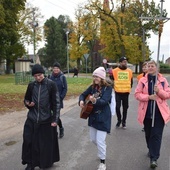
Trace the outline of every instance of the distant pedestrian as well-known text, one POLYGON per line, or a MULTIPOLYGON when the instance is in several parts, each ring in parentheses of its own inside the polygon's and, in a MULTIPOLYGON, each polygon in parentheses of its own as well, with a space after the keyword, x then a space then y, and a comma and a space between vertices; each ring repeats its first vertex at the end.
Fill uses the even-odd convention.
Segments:
POLYGON ((142 65, 142 73, 137 76, 137 77, 138 83, 140 79, 145 76, 148 71, 148 62, 144 62, 142 65))
MULTIPOLYGON (((144 62, 142 65, 142 73, 137 76, 137 80, 139 83, 139 80, 147 74, 148 70, 148 62, 144 62)), ((143 133, 144 132, 144 128, 142 128, 143 133)))
POLYGON ((75 65, 73 72, 74 70, 74 74, 73 77, 77 76, 78 78, 78 69, 75 65))
POLYGON ((168 83, 165 77, 163 77, 159 72, 157 76, 156 75, 158 69, 155 61, 149 61, 148 64, 148 72, 145 77, 142 77, 139 81, 135 90, 135 96, 138 101, 139 99, 138 116, 138 120, 140 124, 144 124, 145 136, 147 146, 148 150, 149 150, 148 155, 150 158, 150 167, 154 169, 155 168, 157 167, 157 159, 159 158, 162 138, 164 126, 169 120, 170 122, 170 111, 169 107, 167 103, 167 99, 170 99, 170 88, 168 83), (154 125, 152 128, 152 121, 154 118, 154 125))
MULTIPOLYGON (((60 100, 60 111, 64 106, 63 101, 66 95, 67 91, 67 83, 66 78, 62 72, 61 70, 61 66, 60 63, 56 62, 57 63, 54 63, 52 71, 52 73, 49 77, 50 79, 56 83, 58 89, 60 100)), ((59 119, 59 124, 58 122, 59 130, 59 136, 61 139, 64 135, 64 129, 60 116, 59 119)))
POLYGON ((59 151, 57 132, 57 125, 59 120, 59 116, 60 102, 57 88, 54 82, 43 76, 45 72, 42 66, 38 64, 35 64, 32 69, 32 74, 36 80, 28 84, 24 100, 25 106, 29 109, 28 111, 27 118, 24 125, 23 137, 22 154, 22 164, 27 164, 26 170, 33 170, 37 166, 42 169, 51 167, 54 162, 58 162, 60 160, 59 151))
POLYGON ((104 68, 105 67, 100 67, 93 71, 93 84, 91 85, 80 95, 79 100, 79 104, 81 108, 84 108, 85 101, 86 97, 90 95, 89 99, 93 105, 93 109, 91 114, 90 115, 88 120, 88 124, 90 132, 90 138, 93 143, 97 146, 98 152, 98 156, 100 159, 100 163, 98 169, 99 170, 106 170, 106 166, 105 162, 106 156, 106 137, 107 133, 110 133, 111 125, 111 112, 110 108, 109 103, 111 100, 112 91, 112 87, 106 82, 106 72, 104 68))
POLYGON ((119 128, 121 124, 124 129, 126 129, 127 109, 128 111, 129 103, 129 96, 133 83, 133 74, 131 69, 127 68, 127 58, 125 57, 121 57, 119 60, 119 66, 116 68, 112 70, 112 77, 114 82, 114 86, 116 101, 116 109, 117 121, 116 128, 119 128), (123 109, 122 114, 121 113, 121 104, 123 109))

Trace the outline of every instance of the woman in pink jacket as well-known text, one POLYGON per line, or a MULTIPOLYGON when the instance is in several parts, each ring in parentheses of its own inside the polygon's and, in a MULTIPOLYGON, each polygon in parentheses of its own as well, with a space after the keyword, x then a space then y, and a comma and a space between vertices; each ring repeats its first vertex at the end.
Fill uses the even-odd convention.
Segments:
POLYGON ((150 167, 154 169, 155 168, 157 167, 157 159, 159 158, 160 154, 161 143, 164 126, 170 119, 170 111, 169 107, 167 103, 167 99, 170 99, 170 88, 168 83, 166 79, 162 75, 158 73, 156 77, 157 69, 157 65, 155 61, 149 61, 148 64, 148 74, 140 79, 135 90, 135 97, 138 101, 139 99, 138 115, 138 119, 139 123, 144 124, 146 143, 149 150, 148 155, 150 158, 150 167), (154 125, 152 128, 153 110, 154 112, 154 125), (156 79, 157 76, 157 81, 156 79))

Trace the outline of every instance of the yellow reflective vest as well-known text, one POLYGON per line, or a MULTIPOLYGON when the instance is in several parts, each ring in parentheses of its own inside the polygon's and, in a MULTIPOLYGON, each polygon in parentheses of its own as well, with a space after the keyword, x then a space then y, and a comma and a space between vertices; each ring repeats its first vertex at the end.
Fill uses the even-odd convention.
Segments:
POLYGON ((112 70, 114 81, 114 88, 115 92, 122 93, 130 93, 131 89, 131 80, 133 76, 132 70, 128 68, 126 70, 122 70, 118 67, 112 70))

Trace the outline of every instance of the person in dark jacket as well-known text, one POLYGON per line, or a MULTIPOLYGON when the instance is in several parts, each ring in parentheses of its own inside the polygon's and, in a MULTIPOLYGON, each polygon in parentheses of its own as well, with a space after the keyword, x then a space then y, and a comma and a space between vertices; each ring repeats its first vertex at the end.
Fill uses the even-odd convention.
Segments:
POLYGON ((93 105, 93 109, 92 112, 89 117, 88 121, 88 125, 90 128, 90 138, 93 143, 97 146, 98 150, 98 156, 100 159, 100 163, 98 169, 99 170, 106 170, 106 166, 105 162, 106 156, 106 137, 107 133, 110 133, 111 125, 111 112, 110 108, 109 103, 111 100, 112 88, 106 81, 106 72, 104 68, 105 67, 100 67, 93 71, 93 84, 88 87, 79 97, 79 104, 81 108, 84 108, 85 104, 85 99, 90 95, 89 99, 93 105))
POLYGON ((54 162, 58 162, 60 160, 59 151, 57 132, 57 126, 59 119, 60 102, 57 88, 54 82, 44 77, 44 70, 42 66, 38 64, 35 64, 32 69, 32 74, 36 80, 28 84, 25 96, 24 101, 25 106, 29 109, 28 112, 26 121, 24 125, 23 137, 22 154, 22 165, 28 164, 25 170, 33 170, 37 166, 42 169, 51 167, 54 162))
POLYGON ((73 71, 74 73, 73 77, 77 76, 78 78, 78 68, 75 66, 73 71))
MULTIPOLYGON (((66 95, 67 91, 67 83, 66 78, 62 72, 61 71, 61 66, 57 61, 53 66, 53 71, 51 76, 50 77, 51 80, 55 82, 58 88, 59 95, 60 99, 60 109, 64 107, 63 102, 64 99, 66 95)), ((58 122, 59 129, 60 131, 59 136, 61 139, 64 135, 64 128, 60 117, 59 120, 59 124, 58 122)))

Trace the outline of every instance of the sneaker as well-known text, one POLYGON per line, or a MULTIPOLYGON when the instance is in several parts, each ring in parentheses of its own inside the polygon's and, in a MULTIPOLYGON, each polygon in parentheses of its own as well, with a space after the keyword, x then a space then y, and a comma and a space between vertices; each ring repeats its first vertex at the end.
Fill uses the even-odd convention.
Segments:
POLYGON ((123 130, 124 129, 126 129, 126 124, 124 122, 122 125, 123 130))
POLYGON ((60 133, 59 132, 59 136, 61 139, 64 135, 64 128, 63 127, 59 129, 60 133))
POLYGON ((155 169, 158 165, 157 166, 157 161, 151 161, 150 166, 150 168, 155 169))
POLYGON ((117 128, 119 128, 121 123, 122 122, 117 122, 116 127, 117 128))
POLYGON ((100 163, 98 167, 98 170, 106 170, 106 164, 102 163, 100 163))

